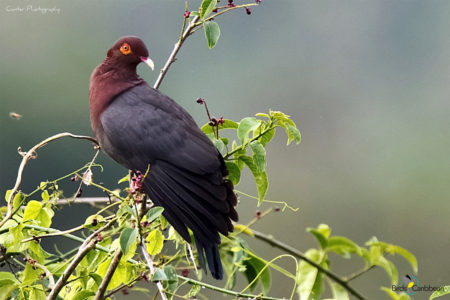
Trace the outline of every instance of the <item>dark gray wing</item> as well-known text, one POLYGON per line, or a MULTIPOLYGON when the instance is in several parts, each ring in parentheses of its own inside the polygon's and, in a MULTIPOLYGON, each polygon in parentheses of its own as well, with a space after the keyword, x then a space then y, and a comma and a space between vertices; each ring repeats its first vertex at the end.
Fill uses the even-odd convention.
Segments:
POLYGON ((169 162, 176 166, 198 174, 214 173, 221 168, 221 163, 218 157, 218 152, 208 137, 204 135, 190 115, 182 107, 172 100, 146 84, 142 84, 125 91, 117 96, 110 105, 101 115, 101 121, 104 131, 104 150, 127 168, 137 170, 145 170, 148 164, 160 160, 169 162))

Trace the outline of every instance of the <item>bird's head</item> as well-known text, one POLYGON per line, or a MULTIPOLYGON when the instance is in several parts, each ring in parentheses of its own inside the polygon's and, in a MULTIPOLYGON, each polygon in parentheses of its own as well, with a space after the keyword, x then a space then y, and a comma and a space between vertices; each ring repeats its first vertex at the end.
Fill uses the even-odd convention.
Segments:
POLYGON ((121 37, 108 51, 107 54, 107 60, 112 60, 117 65, 127 66, 135 68, 140 62, 146 63, 150 68, 154 69, 154 65, 153 61, 149 57, 148 50, 144 43, 140 38, 132 36, 121 37))

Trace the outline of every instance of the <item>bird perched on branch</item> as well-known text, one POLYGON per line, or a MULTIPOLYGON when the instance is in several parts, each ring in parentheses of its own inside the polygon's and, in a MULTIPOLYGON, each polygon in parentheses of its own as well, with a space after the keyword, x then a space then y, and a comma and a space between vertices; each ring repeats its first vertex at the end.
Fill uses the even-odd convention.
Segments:
POLYGON ((231 220, 238 221, 238 215, 234 207, 238 203, 231 182, 226 177, 228 173, 222 156, 209 139, 199 128, 188 112, 171 99, 148 85, 136 72, 137 65, 142 62, 154 68, 146 47, 142 40, 136 37, 122 37, 108 50, 106 59, 93 71, 90 81, 90 115, 92 128, 103 151, 123 166, 133 171, 145 173, 150 164, 150 170, 143 182, 143 189, 155 205, 164 207, 163 215, 175 229, 187 242, 192 242, 188 229, 192 230, 198 252, 200 266, 205 270, 205 257, 214 278, 222 280, 223 270, 219 255, 220 233, 226 235, 234 230, 231 220))

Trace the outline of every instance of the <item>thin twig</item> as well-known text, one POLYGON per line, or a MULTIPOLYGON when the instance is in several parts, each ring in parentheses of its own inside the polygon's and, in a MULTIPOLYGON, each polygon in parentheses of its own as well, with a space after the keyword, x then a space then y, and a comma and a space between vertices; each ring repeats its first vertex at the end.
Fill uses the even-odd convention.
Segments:
POLYGON ((55 286, 47 297, 47 300, 54 300, 57 296, 66 283, 72 273, 87 253, 91 250, 95 248, 96 244, 96 238, 98 234, 112 226, 116 222, 118 218, 116 217, 108 222, 107 224, 97 230, 88 237, 83 243, 80 247, 78 252, 75 256, 71 262, 64 271, 63 273, 56 283, 55 286))
POLYGON ((120 247, 118 247, 115 252, 114 256, 101 283, 98 288, 98 290, 95 296, 94 300, 101 300, 105 299, 105 298, 104 294, 111 279, 116 269, 119 264, 120 260, 123 255, 123 252, 122 252, 120 247))
POLYGON ((193 253, 191 245, 188 243, 186 243, 188 250, 190 258, 193 264, 193 266, 197 275, 198 275, 198 271, 193 253))
POLYGON ((355 279, 369 271, 376 267, 376 265, 371 265, 371 266, 360 271, 351 275, 347 278, 345 280, 347 283, 355 279))
MULTIPOLYGON (((100 152, 99 148, 98 148, 94 156, 88 166, 84 173, 84 174, 88 174, 89 171, 92 175, 92 171, 91 170, 94 163, 97 157, 100 152)), ((70 201, 75 201, 75 200, 79 194, 81 190, 83 183, 85 183, 84 176, 83 174, 83 179, 81 180, 80 181, 79 185, 76 191, 70 201)))
MULTIPOLYGON (((219 16, 232 10, 237 9, 244 8, 252 6, 257 6, 260 4, 254 3, 249 3, 247 4, 237 5, 229 7, 228 7, 225 9, 212 15, 204 20, 205 22, 208 21, 212 20, 219 16)), ((193 25, 197 26, 203 24, 201 23, 203 22, 199 22, 193 25)), ((220 7, 217 9, 223 8, 225 7, 220 7)))
POLYGON ((175 45, 173 50, 164 66, 161 70, 159 75, 154 85, 154 89, 158 89, 167 72, 171 65, 176 60, 176 56, 181 47, 186 39, 190 34, 193 28, 197 26, 196 23, 199 19, 198 15, 189 22, 189 24, 186 29, 183 33, 180 38, 175 45))
POLYGON ((251 229, 252 233, 253 233, 255 238, 264 241, 270 245, 285 251, 300 259, 304 260, 304 261, 318 269, 318 270, 337 283, 358 299, 365 300, 363 296, 349 285, 348 282, 342 279, 337 275, 330 271, 325 269, 321 266, 308 258, 301 252, 293 247, 282 242, 276 239, 269 235, 251 229))
POLYGON ((80 226, 68 230, 62 231, 54 232, 41 235, 37 236, 33 236, 29 238, 22 240, 21 243, 25 243, 26 242, 35 240, 37 241, 40 239, 47 237, 57 236, 64 235, 75 232, 79 230, 84 229, 85 227, 84 225, 80 225, 80 226))
POLYGON ((132 285, 136 282, 142 279, 142 277, 140 274, 138 277, 125 284, 122 284, 115 288, 109 291, 105 296, 105 298, 109 297, 116 293, 122 289, 126 287, 128 287, 132 285))
POLYGON ((87 136, 74 135, 70 133, 64 132, 66 133, 60 133, 52 136, 42 141, 34 146, 26 153, 21 151, 20 146, 18 150, 23 157, 21 163, 19 167, 15 185, 11 191, 7 200, 8 204, 8 210, 6 215, 0 223, 0 228, 12 217, 13 213, 13 202, 14 194, 17 192, 22 180, 22 176, 23 172, 28 160, 36 157, 36 151, 50 142, 67 136, 72 138, 79 139, 83 139, 88 140, 98 145, 98 142, 94 138, 87 136))
MULTIPOLYGON (((155 271, 154 267, 153 262, 148 252, 144 239, 142 239, 141 242, 141 246, 143 254, 149 268, 151 274, 150 275, 152 277, 155 271)), ((162 285, 161 281, 157 281, 156 284, 162 299, 165 300, 167 300, 167 297, 165 293, 164 294, 164 289, 162 285)))
POLYGON ((259 134, 251 139, 246 143, 242 145, 241 145, 230 152, 226 153, 226 155, 224 155, 224 159, 227 159, 234 154, 239 151, 245 149, 247 145, 248 145, 252 142, 258 139, 267 133, 271 130, 276 128, 277 126, 273 124, 259 134))
POLYGON ((271 300, 282 300, 282 298, 277 298, 269 297, 261 295, 254 295, 237 292, 230 290, 211 285, 206 283, 189 278, 179 275, 176 276, 180 279, 183 280, 192 285, 196 285, 215 291, 225 294, 230 295, 237 297, 241 297, 247 299, 252 299, 271 300))
POLYGON ((49 286, 48 286, 51 290, 55 285, 55 281, 53 276, 51 272, 44 266, 36 262, 36 263, 33 264, 37 267, 38 267, 43 270, 46 276, 49 280, 49 286))

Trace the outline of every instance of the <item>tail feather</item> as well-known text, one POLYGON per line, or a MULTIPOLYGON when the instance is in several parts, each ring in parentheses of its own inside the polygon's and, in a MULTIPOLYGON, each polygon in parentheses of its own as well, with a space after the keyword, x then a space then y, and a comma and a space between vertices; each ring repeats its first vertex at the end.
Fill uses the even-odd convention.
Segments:
POLYGON ((228 192, 228 188, 224 185, 217 185, 210 182, 208 178, 181 170, 169 164, 165 163, 163 168, 167 170, 166 173, 170 176, 176 181, 182 183, 185 188, 189 190, 196 195, 205 202, 214 206, 218 210, 224 213, 228 213, 230 209, 229 203, 223 200, 227 198, 228 192))
MULTIPOLYGON (((188 204, 184 202, 184 199, 180 198, 165 181, 163 181, 159 178, 162 173, 158 172, 159 175, 158 178, 150 176, 148 181, 152 185, 154 184, 159 186, 163 192, 163 198, 158 201, 162 207, 175 215, 195 233, 203 240, 211 240, 218 243, 220 240, 218 233, 211 230, 213 227, 211 223, 206 220, 202 221, 198 221, 199 217, 192 209, 188 204)), ((174 226, 177 231, 179 230, 174 226)))
POLYGON ((223 178, 219 184, 212 183, 216 180, 215 176, 212 182, 207 175, 203 176, 197 175, 175 167, 166 162, 159 161, 152 164, 150 172, 144 182, 144 189, 155 205, 164 207, 163 214, 175 229, 189 243, 191 239, 187 228, 191 229, 193 233, 198 252, 200 267, 206 271, 206 261, 214 279, 223 279, 223 269, 220 258, 218 246, 220 242, 219 232, 226 235, 234 229, 231 220, 237 220, 238 216, 234 207, 237 201, 231 181, 223 178))
POLYGON ((218 246, 217 244, 210 245, 208 246, 203 244, 196 239, 196 244, 199 256, 199 262, 202 269, 206 272, 205 263, 205 257, 212 275, 215 279, 220 280, 223 278, 223 269, 220 257, 218 246))
POLYGON ((207 222, 204 223, 212 223, 222 234, 226 235, 228 232, 228 227, 226 221, 227 218, 224 218, 222 214, 213 207, 207 203, 203 203, 202 199, 188 191, 184 188, 187 183, 182 183, 174 181, 167 173, 163 170, 164 175, 161 174, 162 178, 165 182, 182 201, 177 203, 180 207, 189 211, 196 215, 200 213, 207 222))

